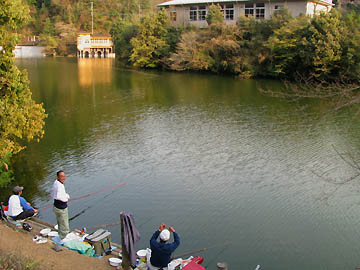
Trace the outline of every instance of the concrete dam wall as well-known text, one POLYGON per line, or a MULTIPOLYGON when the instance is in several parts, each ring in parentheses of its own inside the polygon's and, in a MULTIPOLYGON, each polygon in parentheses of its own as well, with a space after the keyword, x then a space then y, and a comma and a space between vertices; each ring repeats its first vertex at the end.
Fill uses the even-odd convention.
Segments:
POLYGON ((43 46, 16 46, 15 49, 14 54, 15 52, 15 58, 30 58, 45 57, 45 47, 43 46))

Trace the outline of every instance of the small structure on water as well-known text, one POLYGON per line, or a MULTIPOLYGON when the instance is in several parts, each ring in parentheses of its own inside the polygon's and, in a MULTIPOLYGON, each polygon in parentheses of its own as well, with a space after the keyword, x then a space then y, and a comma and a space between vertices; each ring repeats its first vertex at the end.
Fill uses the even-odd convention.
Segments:
POLYGON ((115 56, 113 43, 111 35, 97 34, 83 33, 79 33, 77 40, 77 56, 83 58, 114 58, 115 56))

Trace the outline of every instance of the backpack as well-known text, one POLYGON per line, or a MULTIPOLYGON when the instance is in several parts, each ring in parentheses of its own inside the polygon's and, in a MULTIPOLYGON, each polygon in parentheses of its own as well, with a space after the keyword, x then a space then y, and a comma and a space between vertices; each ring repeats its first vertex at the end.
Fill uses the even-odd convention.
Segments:
POLYGON ((6 217, 5 212, 3 206, 3 202, 1 202, 0 205, 0 220, 8 221, 7 216, 6 217))

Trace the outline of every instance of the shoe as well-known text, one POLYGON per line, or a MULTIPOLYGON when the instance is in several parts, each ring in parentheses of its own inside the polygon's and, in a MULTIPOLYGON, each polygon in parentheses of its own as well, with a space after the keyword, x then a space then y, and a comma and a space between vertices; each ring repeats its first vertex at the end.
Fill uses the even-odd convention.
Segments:
POLYGON ((32 240, 35 242, 39 240, 41 238, 37 235, 36 234, 32 240))
POLYGON ((41 238, 37 240, 36 243, 39 244, 47 243, 48 241, 48 240, 44 238, 41 238))

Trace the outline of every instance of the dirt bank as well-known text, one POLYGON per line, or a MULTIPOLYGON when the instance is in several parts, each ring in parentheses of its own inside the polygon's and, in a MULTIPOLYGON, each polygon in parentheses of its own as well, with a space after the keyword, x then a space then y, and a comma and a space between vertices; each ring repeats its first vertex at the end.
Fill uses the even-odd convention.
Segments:
POLYGON ((32 241, 33 234, 20 229, 13 229, 0 222, 0 252, 3 252, 16 254, 21 257, 25 257, 30 259, 30 261, 39 262, 39 269, 49 269, 60 270, 69 269, 73 270, 107 269, 117 269, 109 265, 108 260, 109 256, 101 258, 91 258, 66 249, 60 252, 56 252, 51 248, 53 244, 50 240, 49 242, 44 244, 37 244, 32 241))

